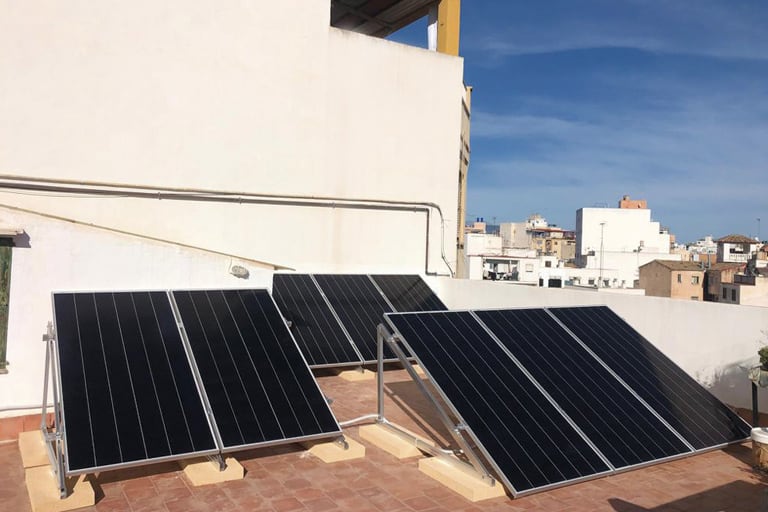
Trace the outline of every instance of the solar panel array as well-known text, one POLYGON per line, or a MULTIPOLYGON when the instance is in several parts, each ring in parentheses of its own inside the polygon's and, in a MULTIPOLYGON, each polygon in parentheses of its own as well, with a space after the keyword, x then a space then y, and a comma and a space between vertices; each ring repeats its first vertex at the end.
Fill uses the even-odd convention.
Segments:
MULTIPOLYGON (((421 311, 446 310, 445 306, 419 275, 310 274, 275 274, 273 280, 273 295, 280 310, 288 322, 311 367, 321 367, 355 365, 375 362, 377 358, 376 328, 385 313, 400 311, 421 311)), ((395 354, 385 346, 385 360, 395 360, 395 354)))
POLYGON ((572 308, 556 308, 548 310, 568 329, 597 357, 603 361, 647 403, 697 450, 724 445, 749 436, 749 428, 739 416, 716 398, 617 315, 606 306, 572 308), (618 338, 622 343, 615 343, 618 338))
POLYGON ((406 313, 386 314, 386 320, 426 372, 436 389, 506 486, 516 496, 690 454, 747 439, 751 427, 606 307, 568 308, 406 313))
POLYGON ((202 455, 209 455, 249 447, 342 435, 340 428, 267 290, 221 290, 217 291, 54 293, 53 301, 59 373, 61 385, 67 472, 73 474, 202 455))

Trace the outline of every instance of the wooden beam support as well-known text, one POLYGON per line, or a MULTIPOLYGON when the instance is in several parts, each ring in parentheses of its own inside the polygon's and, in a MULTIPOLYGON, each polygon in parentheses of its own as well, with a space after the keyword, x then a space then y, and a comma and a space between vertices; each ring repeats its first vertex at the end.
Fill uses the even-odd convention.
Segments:
POLYGON ((459 55, 460 15, 461 0, 440 0, 438 8, 438 27, 437 50, 438 52, 456 56, 459 55))

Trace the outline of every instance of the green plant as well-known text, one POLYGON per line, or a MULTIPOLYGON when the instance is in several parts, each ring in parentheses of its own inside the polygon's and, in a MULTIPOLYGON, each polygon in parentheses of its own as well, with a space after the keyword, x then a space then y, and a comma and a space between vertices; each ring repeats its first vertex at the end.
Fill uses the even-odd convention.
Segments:
POLYGON ((759 354, 761 368, 764 370, 768 370, 768 346, 764 346, 758 350, 758 356, 759 354))

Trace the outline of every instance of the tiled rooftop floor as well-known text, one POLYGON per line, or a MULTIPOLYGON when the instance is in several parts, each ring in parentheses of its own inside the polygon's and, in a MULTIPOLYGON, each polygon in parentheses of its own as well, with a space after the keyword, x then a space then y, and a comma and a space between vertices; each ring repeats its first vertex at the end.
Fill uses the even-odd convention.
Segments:
MULTIPOLYGON (((712 452, 516 499, 502 498, 473 504, 417 471, 416 459, 399 460, 365 442, 367 449, 366 458, 355 461, 325 464, 294 445, 235 454, 248 473, 243 480, 195 488, 189 485, 175 463, 170 463, 99 474, 91 477, 97 494, 97 506, 83 510, 114 511, 221 512, 232 511, 439 511, 554 511, 565 512, 610 511, 629 512, 654 511, 745 511, 768 511, 768 476, 751 469, 751 448, 747 443, 712 452)), ((386 416, 394 422, 444 442, 445 434, 427 407, 416 387, 402 370, 386 371, 386 416)), ((335 400, 333 407, 340 422, 376 411, 376 381, 351 383, 331 375, 322 375, 318 379, 325 393, 335 400)), ((23 512, 30 510, 18 448, 15 443, 0 445, 0 510, 23 512)), ((358 441, 357 426, 345 431, 358 441)))

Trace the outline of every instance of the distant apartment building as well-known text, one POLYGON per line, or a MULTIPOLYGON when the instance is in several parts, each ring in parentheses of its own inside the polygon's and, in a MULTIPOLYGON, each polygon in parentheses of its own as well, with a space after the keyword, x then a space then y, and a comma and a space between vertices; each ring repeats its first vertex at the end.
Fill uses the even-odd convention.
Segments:
POLYGON ((550 278, 564 282, 565 276, 562 264, 555 255, 538 255, 535 249, 503 247, 502 237, 496 234, 468 232, 465 236, 465 259, 463 267, 466 272, 458 277, 472 279, 502 280, 525 284, 535 285, 543 279, 547 284, 550 278))
POLYGON ((621 209, 647 209, 647 200, 632 200, 629 195, 624 195, 617 206, 621 209))
POLYGON ((539 214, 532 214, 523 222, 500 223, 500 234, 502 241, 504 247, 517 249, 524 248, 532 248, 533 238, 533 230, 545 228, 549 227, 547 220, 539 214))
POLYGON ((754 253, 758 252, 761 244, 757 241, 744 235, 732 234, 721 238, 716 241, 717 245, 717 260, 720 262, 746 263, 754 253))
POLYGON ((651 218, 651 209, 641 207, 646 205, 645 201, 631 200, 626 195, 619 203, 620 208, 581 208, 576 213, 576 263, 579 268, 596 269, 602 277, 602 286, 617 287, 631 287, 639 277, 638 267, 654 260, 683 260, 682 254, 670 254, 671 238, 669 231, 651 218), (614 276, 607 284, 605 277, 608 273, 614 276))
POLYGON ((733 283, 735 275, 745 270, 746 263, 717 262, 707 266, 705 263, 706 272, 705 276, 706 286, 705 300, 715 302, 719 302, 723 299, 722 292, 723 285, 733 283))
POLYGON ((724 283, 721 288, 719 302, 743 305, 754 306, 768 307, 768 266, 757 270, 754 275, 736 274, 733 283, 724 283))
POLYGON ((645 295, 652 296, 701 301, 704 297, 704 282, 705 272, 699 264, 692 262, 661 260, 654 260, 639 267, 639 286, 645 290, 645 295))
POLYGON ((538 214, 533 214, 525 222, 509 223, 501 223, 500 232, 504 249, 534 249, 539 256, 554 256, 558 259, 569 262, 575 258, 575 235, 574 231, 568 231, 554 225, 549 225, 545 218, 538 214))
POLYGON ((708 235, 701 239, 700 239, 693 243, 687 245, 687 250, 692 254, 717 254, 717 248, 718 246, 711 235, 708 235))

